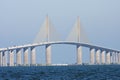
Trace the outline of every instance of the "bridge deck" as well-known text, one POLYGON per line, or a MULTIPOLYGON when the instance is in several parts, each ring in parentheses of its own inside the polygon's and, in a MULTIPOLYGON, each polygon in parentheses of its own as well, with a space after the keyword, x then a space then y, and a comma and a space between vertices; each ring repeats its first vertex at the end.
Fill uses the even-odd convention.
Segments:
POLYGON ((6 48, 1 48, 0 51, 4 51, 11 50, 19 49, 23 48, 34 47, 48 45, 61 44, 75 45, 78 45, 92 49, 91 48, 99 49, 103 51, 117 52, 120 52, 119 50, 118 50, 107 48, 102 47, 90 44, 84 43, 74 42, 60 41, 56 41, 54 42, 48 42, 36 43, 24 45, 19 46, 15 46, 6 48))

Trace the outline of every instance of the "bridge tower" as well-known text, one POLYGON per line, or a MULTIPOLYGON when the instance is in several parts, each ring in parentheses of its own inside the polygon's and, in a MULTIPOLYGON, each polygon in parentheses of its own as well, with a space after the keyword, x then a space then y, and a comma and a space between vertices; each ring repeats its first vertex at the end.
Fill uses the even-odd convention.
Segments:
MULTIPOLYGON (((45 46, 46 50, 46 65, 50 65, 51 63, 51 44, 50 46, 49 44, 45 46)), ((50 31, 49 26, 50 28, 49 23, 49 18, 47 14, 46 19, 46 32, 47 30, 46 34, 47 42, 49 42, 50 36, 50 31)))
MULTIPOLYGON (((82 64, 82 49, 81 45, 77 45, 77 64, 82 64)), ((77 24, 77 42, 80 42, 80 34, 81 36, 80 31, 80 17, 78 15, 77 24)))
MULTIPOLYGON (((86 36, 84 31, 81 26, 80 22, 80 18, 78 15, 77 20, 72 30, 67 38, 67 41, 73 42, 84 43, 88 43, 89 42, 86 36)), ((77 59, 76 61, 78 65, 81 65, 82 63, 82 46, 80 45, 76 45, 77 57, 76 55, 77 59)))
MULTIPOLYGON (((48 42, 49 43, 51 41, 59 41, 60 40, 59 36, 60 37, 59 33, 57 31, 54 27, 54 26, 51 22, 48 16, 49 15, 47 15, 44 22, 40 28, 40 30, 37 35, 34 41, 34 43, 48 42)), ((46 57, 46 65, 51 65, 51 45, 50 44, 46 44, 45 47, 45 49, 46 53, 45 51, 46 57)))

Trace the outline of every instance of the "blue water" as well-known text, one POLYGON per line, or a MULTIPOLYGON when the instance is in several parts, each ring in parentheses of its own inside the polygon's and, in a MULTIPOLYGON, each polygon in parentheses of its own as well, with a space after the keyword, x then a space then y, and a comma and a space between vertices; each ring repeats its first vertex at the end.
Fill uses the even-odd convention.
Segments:
POLYGON ((120 66, 118 65, 85 65, 81 66, 45 66, 29 67, 0 67, 0 80, 120 80, 120 66))

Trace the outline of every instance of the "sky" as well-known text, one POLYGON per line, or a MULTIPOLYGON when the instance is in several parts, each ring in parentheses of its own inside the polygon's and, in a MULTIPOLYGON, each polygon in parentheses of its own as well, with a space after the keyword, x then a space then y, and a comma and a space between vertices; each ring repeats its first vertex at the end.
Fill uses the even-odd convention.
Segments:
MULTIPOLYGON (((0 0, 0 46, 1 48, 15 45, 19 45, 28 44, 33 42, 47 14, 48 15, 49 15, 51 21, 54 25, 54 26, 60 34, 61 32, 62 37, 65 38, 68 36, 77 18, 77 16, 80 16, 80 20, 83 27, 86 32, 87 35, 91 44, 102 46, 115 49, 120 50, 120 44, 119 46, 120 37, 119 39, 120 29, 120 1, 118 0, 0 0)), ((75 46, 65 45, 54 45, 52 49, 52 63, 75 63, 76 61, 76 51, 75 46)), ((45 62, 45 58, 44 47, 38 47, 39 53, 37 53, 39 59, 37 59, 38 62, 43 63, 45 62)), ((85 49, 83 55, 83 61, 88 62, 89 60, 89 54, 88 49, 85 49)))

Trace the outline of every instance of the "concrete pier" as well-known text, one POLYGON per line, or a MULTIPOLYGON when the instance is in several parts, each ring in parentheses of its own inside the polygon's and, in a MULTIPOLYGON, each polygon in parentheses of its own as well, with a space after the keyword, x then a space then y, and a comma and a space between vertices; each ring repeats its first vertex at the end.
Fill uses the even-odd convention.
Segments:
POLYGON ((28 65, 29 64, 28 59, 28 54, 29 54, 28 50, 29 52, 28 48, 23 48, 24 58, 23 59, 23 63, 24 65, 28 65))
POLYGON ((30 64, 35 65, 36 63, 36 52, 35 47, 31 47, 30 49, 31 53, 30 58, 30 64))
POLYGON ((110 59, 111 61, 110 56, 110 52, 107 52, 106 57, 106 64, 110 64, 111 63, 110 59))
POLYGON ((114 62, 112 63, 116 64, 116 52, 113 52, 113 58, 114 62))
POLYGON ((115 54, 116 64, 118 64, 118 53, 116 52, 115 54))
POLYGON ((80 65, 82 64, 82 46, 78 45, 77 46, 77 64, 80 65))
POLYGON ((91 65, 95 64, 95 49, 90 49, 90 63, 91 65))
POLYGON ((115 52, 112 52, 112 63, 115 64, 115 52))
POLYGON ((102 51, 98 50, 96 52, 96 64, 100 64, 100 52, 102 51))
POLYGON ((113 55, 111 51, 110 56, 110 63, 113 64, 113 55))
POLYGON ((9 52, 9 57, 10 63, 9 61, 9 66, 14 66, 14 52, 15 51, 11 50, 9 52))
POLYGON ((105 56, 106 52, 104 51, 102 51, 101 56, 101 64, 105 64, 106 61, 105 56))
POLYGON ((1 50, 0 55, 0 66, 2 66, 3 61, 2 63, 3 58, 2 60, 3 56, 2 58, 3 52, 1 50))
POLYGON ((118 54, 118 64, 120 64, 120 51, 118 54))
POLYGON ((51 65, 51 45, 46 45, 46 65, 51 65))
POLYGON ((17 49, 16 52, 16 64, 18 65, 22 65, 22 57, 21 53, 22 55, 21 49, 17 49))
POLYGON ((3 66, 6 66, 6 55, 4 51, 3 53, 3 59, 2 57, 3 61, 2 59, 3 63, 2 62, 3 66))

